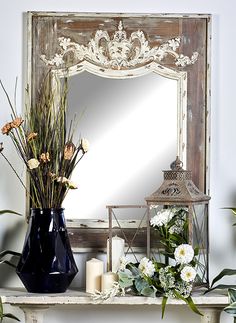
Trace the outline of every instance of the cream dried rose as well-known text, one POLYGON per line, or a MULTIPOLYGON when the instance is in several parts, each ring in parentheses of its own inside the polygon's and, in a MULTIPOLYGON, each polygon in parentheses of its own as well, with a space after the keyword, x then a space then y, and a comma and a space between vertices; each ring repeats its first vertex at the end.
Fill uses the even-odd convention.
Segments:
POLYGON ((61 183, 65 184, 63 183, 68 183, 68 179, 65 177, 60 176, 60 177, 57 178, 57 182, 61 183))
POLYGON ((81 146, 82 148, 84 153, 88 152, 89 148, 89 141, 87 139, 83 138, 82 137, 80 144, 81 142, 81 146))
POLYGON ((38 167, 40 163, 36 158, 33 158, 27 161, 28 166, 31 170, 37 168, 38 167))
POLYGON ((67 186, 68 184, 68 188, 73 189, 77 189, 78 187, 75 183, 69 180, 68 179, 67 186))

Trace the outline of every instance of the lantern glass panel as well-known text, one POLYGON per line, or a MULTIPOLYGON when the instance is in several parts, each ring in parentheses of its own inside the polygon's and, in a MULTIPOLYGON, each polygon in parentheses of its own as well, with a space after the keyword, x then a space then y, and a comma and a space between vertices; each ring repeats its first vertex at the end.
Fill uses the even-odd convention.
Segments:
POLYGON ((192 210, 193 208, 193 247, 198 249, 198 254, 196 257, 197 261, 196 266, 197 274, 197 284, 200 285, 200 284, 204 285, 208 284, 208 204, 194 204, 192 210))
POLYGON ((208 203, 201 203, 197 204, 191 203, 186 203, 186 205, 173 205, 170 203, 166 204, 155 204, 149 205, 150 233, 150 257, 166 265, 175 265, 175 260, 168 256, 176 248, 174 241, 176 240, 178 245, 183 244, 191 244, 195 251, 197 251, 196 258, 196 266, 197 276, 195 280, 195 286, 208 286, 208 203))
POLYGON ((151 235, 150 244, 150 256, 159 262, 165 263, 166 265, 170 265, 174 263, 174 259, 168 256, 170 252, 172 254, 176 246, 175 241, 178 241, 178 244, 188 243, 188 213, 189 211, 187 205, 159 205, 150 205, 149 208, 150 224, 151 228, 150 231, 151 235))
MULTIPOLYGON (((140 262, 143 257, 147 255, 147 231, 149 227, 148 222, 148 210, 146 205, 113 205, 107 207, 109 215, 109 239, 112 243, 114 237, 118 237, 124 240, 124 254, 126 261, 136 263, 140 262)), ((108 242, 107 246, 108 264, 108 269, 113 270, 110 264, 113 263, 109 261, 110 258, 114 260, 114 252, 115 252, 113 244, 108 242)))

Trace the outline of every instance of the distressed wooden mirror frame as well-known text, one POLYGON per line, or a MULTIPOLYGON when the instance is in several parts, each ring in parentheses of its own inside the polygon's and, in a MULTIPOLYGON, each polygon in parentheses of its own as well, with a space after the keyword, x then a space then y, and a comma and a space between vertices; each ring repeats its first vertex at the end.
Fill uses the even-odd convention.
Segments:
MULTIPOLYGON (((198 186, 201 191, 208 193, 209 181, 209 145, 210 141, 209 126, 210 96, 210 31, 211 19, 210 15, 200 14, 147 14, 73 13, 41 12, 28 12, 28 82, 32 101, 37 100, 37 89, 44 75, 51 69, 60 77, 73 75, 85 70, 98 75, 107 77, 126 78, 144 74, 153 71, 161 75, 178 80, 178 112, 181 117, 178 121, 179 153, 182 157, 186 156, 186 168, 192 171, 194 183, 198 186), (117 46, 119 42, 123 43, 121 47, 117 46), (186 122, 186 129, 184 125, 184 117, 186 122)), ((81 228, 95 226, 91 222, 85 223, 78 221, 77 226, 81 228)), ((72 243, 76 246, 77 240, 77 234, 73 234, 72 243)), ((77 233, 74 222, 70 232, 77 233)), ((102 226, 95 224, 96 229, 104 226, 104 222, 102 226)), ((87 230, 85 236, 89 235, 87 230)))

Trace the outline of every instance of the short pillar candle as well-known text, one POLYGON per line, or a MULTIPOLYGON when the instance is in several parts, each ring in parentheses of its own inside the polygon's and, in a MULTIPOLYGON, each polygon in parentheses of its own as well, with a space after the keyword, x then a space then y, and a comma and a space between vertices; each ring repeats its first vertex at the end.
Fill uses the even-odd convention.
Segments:
POLYGON ((103 261, 99 260, 95 258, 92 258, 92 259, 86 262, 86 292, 89 293, 93 293, 96 291, 101 291, 101 277, 104 271, 104 265, 103 261))
POLYGON ((117 282, 118 280, 118 275, 115 273, 111 272, 107 272, 103 274, 101 280, 101 288, 102 292, 105 292, 109 290, 113 287, 114 282, 117 282))

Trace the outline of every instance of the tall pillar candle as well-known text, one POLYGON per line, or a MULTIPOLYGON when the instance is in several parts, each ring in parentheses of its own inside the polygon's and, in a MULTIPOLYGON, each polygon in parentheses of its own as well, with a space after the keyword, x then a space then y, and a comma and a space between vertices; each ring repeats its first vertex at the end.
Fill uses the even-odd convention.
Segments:
POLYGON ((125 243, 124 239, 121 238, 117 236, 113 236, 115 237, 112 237, 112 263, 110 267, 109 246, 109 238, 107 241, 107 254, 108 268, 113 272, 117 272, 120 266, 120 258, 124 256, 124 251, 125 243))
POLYGON ((89 293, 94 293, 97 289, 97 291, 101 291, 101 277, 104 271, 104 265, 103 261, 99 260, 95 258, 92 258, 92 259, 86 262, 86 292, 89 293))

